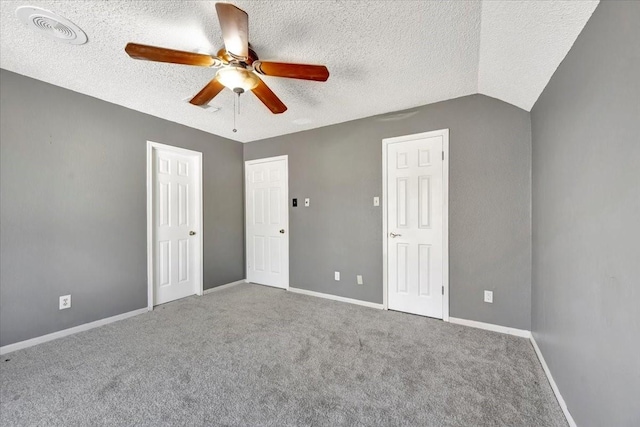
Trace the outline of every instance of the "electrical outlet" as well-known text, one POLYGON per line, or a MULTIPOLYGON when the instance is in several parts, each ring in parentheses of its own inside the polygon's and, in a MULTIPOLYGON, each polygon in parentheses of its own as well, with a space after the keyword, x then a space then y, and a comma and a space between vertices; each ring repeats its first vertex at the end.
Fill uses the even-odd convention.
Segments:
POLYGON ((358 285, 363 285, 363 280, 362 275, 358 275, 356 276, 357 282, 358 285))
POLYGON ((484 293, 484 302, 489 303, 493 303, 493 292, 491 291, 485 290, 484 293))
POLYGON ((340 273, 339 271, 335 271, 334 273, 334 277, 335 281, 340 281, 340 273))
POLYGON ((304 206, 307 207, 311 206, 310 205, 310 200, 309 198, 305 198, 304 202, 304 206))
POLYGON ((61 310, 66 309, 71 307, 71 295, 67 295, 63 296, 60 296, 59 299, 59 310, 61 310))
POLYGON ((373 200, 373 205, 375 206, 379 206, 380 204, 380 198, 378 197, 374 197, 373 200))

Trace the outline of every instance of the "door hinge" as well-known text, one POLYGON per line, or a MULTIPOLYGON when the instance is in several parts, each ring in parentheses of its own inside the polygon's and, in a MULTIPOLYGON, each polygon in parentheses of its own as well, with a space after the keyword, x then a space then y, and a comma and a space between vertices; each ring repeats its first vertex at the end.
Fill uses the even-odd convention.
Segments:
POLYGON ((444 160, 444 151, 442 151, 442 160, 444 160))
POLYGON ((441 290, 442 288, 442 295, 444 295, 444 286, 442 286, 441 290))

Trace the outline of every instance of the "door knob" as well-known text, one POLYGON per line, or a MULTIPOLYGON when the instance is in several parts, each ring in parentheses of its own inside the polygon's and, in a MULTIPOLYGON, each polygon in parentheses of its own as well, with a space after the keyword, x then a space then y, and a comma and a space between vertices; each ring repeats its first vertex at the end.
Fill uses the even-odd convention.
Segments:
POLYGON ((392 238, 399 237, 402 235, 400 234, 396 234, 392 232, 391 231, 390 236, 392 238))
POLYGON ((285 232, 284 228, 283 230, 282 228, 279 232, 282 234, 286 233, 285 232))
POLYGON ((196 232, 194 231, 190 231, 189 234, 191 236, 196 235, 196 232))

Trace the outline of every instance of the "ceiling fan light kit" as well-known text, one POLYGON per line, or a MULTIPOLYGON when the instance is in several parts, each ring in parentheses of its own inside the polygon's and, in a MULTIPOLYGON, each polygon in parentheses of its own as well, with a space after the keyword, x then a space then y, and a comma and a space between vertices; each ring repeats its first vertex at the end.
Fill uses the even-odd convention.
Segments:
POLYGON ((207 104, 226 87, 239 95, 250 90, 273 114, 280 114, 287 110, 286 106, 264 82, 259 75, 325 82, 329 76, 329 71, 324 65, 295 64, 266 61, 260 61, 257 54, 250 47, 248 36, 248 16, 246 12, 229 3, 216 3, 216 8, 225 47, 219 51, 216 56, 198 53, 187 52, 132 43, 127 44, 125 51, 133 59, 206 67, 219 68, 214 78, 197 94, 189 102, 194 105, 201 106, 207 104))
POLYGON ((259 84, 260 80, 258 76, 250 70, 237 66, 231 66, 226 68, 222 68, 216 73, 216 78, 219 83, 237 93, 243 93, 252 90, 259 84))

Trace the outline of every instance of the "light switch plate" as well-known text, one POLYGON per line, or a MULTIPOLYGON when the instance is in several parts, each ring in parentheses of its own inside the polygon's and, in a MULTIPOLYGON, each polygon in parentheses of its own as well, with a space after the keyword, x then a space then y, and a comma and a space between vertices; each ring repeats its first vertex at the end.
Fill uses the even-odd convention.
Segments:
POLYGON ((363 285, 363 279, 362 275, 358 275, 356 276, 357 280, 357 284, 359 285, 363 285))
POLYGON ((374 197, 373 200, 373 205, 375 206, 379 206, 380 204, 380 198, 378 197, 374 197))
POLYGON ((310 205, 310 200, 309 198, 305 198, 304 202, 304 206, 307 207, 311 206, 310 205))
POLYGON ((334 279, 337 281, 341 280, 340 279, 340 272, 338 271, 337 270, 334 274, 334 279))

